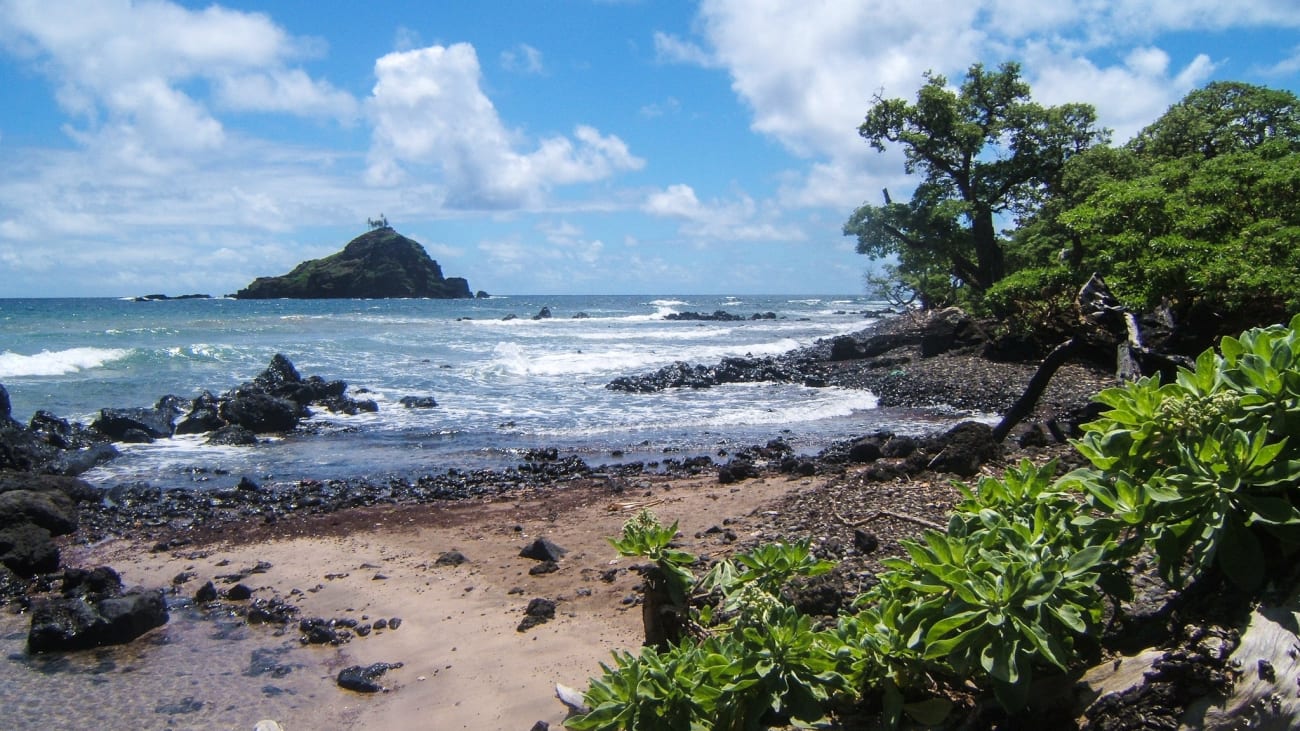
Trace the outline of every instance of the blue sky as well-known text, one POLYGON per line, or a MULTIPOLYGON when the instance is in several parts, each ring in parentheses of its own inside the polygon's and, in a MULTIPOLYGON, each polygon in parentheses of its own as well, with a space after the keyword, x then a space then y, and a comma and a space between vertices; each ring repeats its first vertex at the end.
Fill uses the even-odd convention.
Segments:
POLYGON ((423 243, 447 274, 494 293, 860 293, 869 263, 839 231, 852 209, 888 186, 896 196, 911 189, 898 152, 874 153, 856 132, 873 94, 911 99, 928 69, 958 81, 970 63, 1019 62, 1040 103, 1090 102, 1121 142, 1189 91, 1218 78, 1300 90, 1300 2, 1289 0, 776 0, 493 2, 197 2, 105 0, 0 0, 0 297, 222 293, 339 249, 382 212, 399 231, 423 243))

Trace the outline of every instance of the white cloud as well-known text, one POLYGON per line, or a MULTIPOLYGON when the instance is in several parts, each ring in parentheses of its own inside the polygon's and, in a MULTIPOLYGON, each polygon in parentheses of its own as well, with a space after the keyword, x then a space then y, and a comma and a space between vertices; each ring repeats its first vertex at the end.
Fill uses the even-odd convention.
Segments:
POLYGON ((1127 0, 850 0, 809 3, 798 0, 703 0, 696 20, 699 42, 656 32, 654 37, 659 59, 726 69, 736 96, 751 110, 751 129, 778 142, 794 155, 809 160, 783 188, 781 201, 793 205, 853 206, 860 202, 864 190, 875 191, 897 178, 898 158, 875 155, 855 133, 875 94, 912 99, 927 69, 958 83, 971 62, 1021 61, 1038 101, 1046 103, 1085 101, 1096 105, 1102 124, 1114 128, 1120 140, 1153 120, 1183 94, 1207 80, 1219 61, 1202 54, 1174 69, 1167 51, 1151 41, 1169 31, 1224 31, 1247 27, 1300 27, 1300 4, 1290 0, 1244 0, 1228 4, 1215 0, 1155 0, 1138 4, 1127 0), (1101 57, 1119 57, 1119 62, 1098 62, 1101 57))
POLYGON ((79 141, 111 148, 138 148, 141 164, 148 169, 152 155, 217 148, 226 141, 225 128, 201 95, 206 88, 212 90, 229 109, 334 116, 347 120, 355 114, 356 103, 350 96, 287 65, 295 59, 319 53, 320 42, 291 37, 265 14, 240 12, 215 5, 196 11, 165 1, 131 3, 118 0, 63 0, 53 3, 30 0, 0 1, 0 43, 17 55, 33 60, 56 82, 58 103, 85 126, 69 129, 79 141))
POLYGON ((268 72, 230 74, 215 79, 218 99, 224 107, 235 110, 287 113, 335 118, 346 123, 354 121, 358 113, 358 103, 350 93, 336 89, 327 82, 313 79, 300 69, 277 69, 268 72))
POLYGON ((511 72, 532 75, 539 75, 544 73, 541 51, 529 45, 520 43, 515 47, 501 52, 500 61, 502 68, 511 72))
POLYGON ((674 35, 656 31, 653 36, 657 60, 662 63, 680 63, 699 66, 708 68, 721 66, 718 59, 699 45, 682 39, 674 35))
POLYGON ((685 184, 674 184, 648 195, 641 208, 644 212, 654 216, 679 220, 684 234, 702 243, 713 241, 802 241, 806 236, 798 228, 782 224, 777 220, 773 208, 758 206, 753 199, 744 194, 738 194, 735 200, 727 202, 712 201, 706 204, 700 201, 692 187, 685 184))
POLYGON ((1099 67, 1085 58, 1058 55, 1041 46, 1033 46, 1027 50, 1035 99, 1045 104, 1060 104, 1070 102, 1085 102, 1094 105, 1104 125, 1114 130, 1113 142, 1121 143, 1152 122, 1188 92, 1207 81, 1214 69, 1208 56, 1199 55, 1181 69, 1171 69, 1169 55, 1156 47, 1138 47, 1129 52, 1122 65, 1099 67))
POLYGON ((437 171, 447 187, 446 205, 461 208, 513 208, 539 204, 541 194, 553 186, 601 180, 621 171, 640 169, 645 162, 631 154, 624 142, 615 136, 604 136, 592 127, 579 125, 571 137, 550 137, 540 140, 531 153, 516 150, 525 144, 521 135, 505 128, 493 104, 480 88, 481 74, 475 48, 465 43, 387 54, 374 64, 377 81, 368 103, 374 127, 368 179, 376 185, 392 185, 418 172, 437 171))

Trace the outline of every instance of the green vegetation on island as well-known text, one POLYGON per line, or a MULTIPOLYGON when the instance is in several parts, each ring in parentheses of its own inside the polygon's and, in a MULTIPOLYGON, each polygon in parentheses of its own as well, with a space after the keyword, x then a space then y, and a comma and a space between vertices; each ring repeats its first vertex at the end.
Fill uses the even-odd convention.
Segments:
POLYGON ((305 261, 283 276, 258 278, 234 295, 237 299, 415 298, 453 299, 473 297, 466 279, 457 277, 444 277, 440 267, 419 243, 397 233, 385 220, 371 221, 372 230, 354 239, 340 252, 320 259, 305 261))

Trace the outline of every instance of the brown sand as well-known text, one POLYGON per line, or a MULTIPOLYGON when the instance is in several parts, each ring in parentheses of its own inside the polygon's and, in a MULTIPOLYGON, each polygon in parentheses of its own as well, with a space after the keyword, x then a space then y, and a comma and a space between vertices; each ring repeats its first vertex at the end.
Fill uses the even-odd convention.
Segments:
MULTIPOLYGON (((666 524, 678 520, 685 549, 714 556, 729 549, 716 533, 697 540, 696 535, 727 520, 742 539, 750 535, 742 526, 788 492, 809 488, 815 480, 777 476, 724 487, 714 478, 640 483, 617 494, 604 487, 561 487, 531 495, 459 503, 362 509, 315 518, 296 518, 275 537, 244 536, 159 554, 130 541, 115 541, 72 553, 69 565, 111 564, 129 585, 166 586, 183 570, 198 574, 184 589, 190 593, 203 582, 265 560, 272 568, 244 579, 258 597, 280 596, 301 607, 303 617, 402 618, 400 629, 377 632, 346 644, 334 664, 405 663, 381 678, 392 692, 368 696, 337 688, 326 688, 302 718, 276 718, 290 731, 307 728, 466 729, 527 729, 541 719, 559 729, 567 711, 554 695, 556 682, 581 690, 614 649, 635 650, 642 637, 640 607, 623 603, 640 580, 635 572, 619 571, 611 583, 600 578, 607 569, 633 566, 635 559, 620 558, 606 540, 645 504, 666 524), (537 562, 518 556, 520 549, 541 535, 569 550, 556 572, 532 577, 528 572, 537 562), (557 618, 523 633, 515 630, 533 596, 557 601, 557 618), (469 562, 457 567, 435 566, 437 556, 452 549, 467 555, 469 562)), ((304 648, 294 653, 330 653, 332 649, 304 648)))

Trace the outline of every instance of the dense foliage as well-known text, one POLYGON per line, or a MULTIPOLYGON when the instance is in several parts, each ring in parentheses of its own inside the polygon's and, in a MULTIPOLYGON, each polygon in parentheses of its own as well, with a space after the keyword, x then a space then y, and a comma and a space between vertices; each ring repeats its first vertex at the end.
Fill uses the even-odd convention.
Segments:
POLYGON ((1020 216, 1033 211, 1056 188, 1064 165, 1071 157, 1106 139, 1105 132, 1096 127, 1093 108, 1078 103, 1046 108, 1031 101, 1029 86, 1021 80, 1018 64, 1009 63, 992 72, 977 64, 970 68, 959 90, 950 89, 944 76, 928 74, 914 105, 902 100, 877 97, 858 133, 876 149, 884 152, 888 142, 903 147, 907 172, 924 175, 909 203, 894 203, 886 193, 885 206, 863 205, 854 212, 843 231, 858 238, 858 251, 875 257, 896 256, 895 274, 920 293, 926 304, 942 304, 952 299, 957 285, 982 292, 1006 276, 1005 243, 996 233, 995 218, 1003 215, 1020 216))
POLYGON ((648 513, 631 520, 615 543, 622 554, 647 556, 693 594, 701 639, 685 639, 664 651, 644 647, 638 657, 621 651, 585 694, 591 712, 568 721, 569 729, 755 729, 820 722, 841 708, 875 709, 886 726, 897 727, 906 716, 926 725, 940 724, 972 688, 988 692, 1013 716, 1032 704, 1029 693, 1034 677, 1078 671, 1095 652, 1106 600, 1131 596, 1127 563, 1141 552, 1155 551, 1162 576, 1175 588, 1192 581, 1229 581, 1249 591, 1282 572, 1300 546, 1300 337, 1299 315, 1286 326, 1252 329, 1204 353, 1172 383, 1144 380, 1105 391, 1097 397, 1108 408, 1075 445, 1092 465, 1057 478, 1055 465, 1024 464, 966 487, 945 531, 929 530, 904 545, 908 558, 887 559, 878 583, 830 626, 818 626, 783 600, 781 587, 792 578, 826 572, 831 566, 814 558, 807 543, 765 545, 718 563, 702 578, 691 573, 694 556, 669 547, 676 526, 665 529, 648 513))
POLYGON ((858 239, 858 252, 888 261, 887 270, 927 305, 958 303, 980 308, 1022 329, 1036 330, 1071 323, 1070 296, 1096 272, 1127 307, 1143 312, 1164 305, 1178 318, 1220 335, 1286 317, 1300 308, 1300 209, 1292 201, 1300 185, 1300 100, 1290 92, 1232 82, 1215 82, 1192 92, 1123 146, 1110 147, 1087 105, 1044 107, 1033 104, 1014 64, 1007 64, 994 74, 974 65, 960 89, 949 89, 941 76, 928 76, 913 105, 899 99, 875 99, 859 132, 879 151, 892 142, 904 147, 907 171, 922 174, 910 201, 861 206, 843 228, 858 239), (994 223, 1011 229, 997 234, 994 223))

